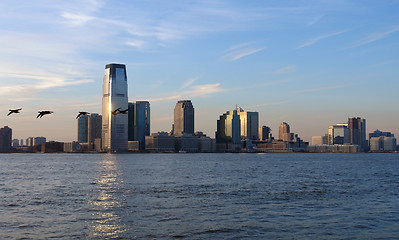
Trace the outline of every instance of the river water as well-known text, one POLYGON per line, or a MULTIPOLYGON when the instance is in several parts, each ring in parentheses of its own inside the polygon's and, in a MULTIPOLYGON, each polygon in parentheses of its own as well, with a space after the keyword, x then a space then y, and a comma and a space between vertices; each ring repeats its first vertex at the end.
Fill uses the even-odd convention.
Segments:
POLYGON ((399 154, 0 154, 0 239, 173 239, 177 238, 190 239, 399 239, 399 154))

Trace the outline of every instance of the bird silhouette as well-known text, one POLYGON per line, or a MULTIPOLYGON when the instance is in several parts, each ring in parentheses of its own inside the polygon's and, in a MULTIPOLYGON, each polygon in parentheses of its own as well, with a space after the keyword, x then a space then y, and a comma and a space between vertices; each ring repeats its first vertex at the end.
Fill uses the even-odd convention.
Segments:
POLYGON ((20 109, 21 110, 23 109, 21 108, 17 109, 9 109, 9 113, 6 115, 8 116, 14 113, 20 113, 20 109))
POLYGON ((111 112, 112 115, 117 115, 121 108, 117 108, 116 110, 112 111, 111 112))
POLYGON ((76 118, 77 119, 82 116, 85 115, 91 114, 88 112, 79 112, 79 113, 76 118))
POLYGON ((41 118, 45 115, 52 114, 53 112, 54 111, 49 111, 45 110, 47 111, 38 111, 39 114, 38 114, 36 118, 40 118, 39 117, 41 118))
POLYGON ((129 110, 129 108, 128 108, 124 110, 119 110, 119 113, 123 114, 127 114, 127 113, 129 110))

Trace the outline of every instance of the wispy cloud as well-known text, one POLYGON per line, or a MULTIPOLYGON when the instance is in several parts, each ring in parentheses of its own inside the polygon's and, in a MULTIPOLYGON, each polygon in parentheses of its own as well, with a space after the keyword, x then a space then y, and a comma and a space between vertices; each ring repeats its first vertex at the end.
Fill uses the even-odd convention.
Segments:
POLYGON ((192 78, 185 82, 180 89, 182 89, 186 88, 191 85, 199 79, 199 76, 192 78))
POLYGON ((152 102, 166 101, 182 99, 187 98, 191 98, 189 99, 200 97, 209 97, 209 95, 217 93, 222 92, 230 91, 232 89, 226 89, 222 88, 220 83, 216 83, 212 84, 207 84, 191 86, 192 87, 188 90, 177 93, 173 93, 169 96, 166 97, 152 98, 146 100, 152 102))
POLYGON ((223 56, 223 58, 227 59, 230 61, 235 61, 247 56, 254 54, 261 51, 265 49, 265 47, 251 47, 249 46, 253 44, 252 42, 243 42, 245 43, 238 44, 231 47, 226 50, 228 53, 223 56))
POLYGON ((290 66, 286 66, 281 68, 275 71, 277 72, 274 73, 279 74, 283 74, 291 71, 295 69, 296 69, 296 65, 288 65, 290 66))
POLYGON ((307 47, 316 43, 320 41, 321 40, 331 37, 335 36, 340 35, 349 31, 350 30, 344 30, 342 31, 336 32, 323 35, 316 37, 297 47, 296 49, 298 49, 302 48, 307 47))
POLYGON ((391 28, 391 29, 384 32, 378 33, 373 34, 369 36, 364 39, 359 43, 353 46, 354 47, 356 47, 364 45, 377 41, 386 37, 394 33, 399 31, 399 25, 397 26, 391 28))

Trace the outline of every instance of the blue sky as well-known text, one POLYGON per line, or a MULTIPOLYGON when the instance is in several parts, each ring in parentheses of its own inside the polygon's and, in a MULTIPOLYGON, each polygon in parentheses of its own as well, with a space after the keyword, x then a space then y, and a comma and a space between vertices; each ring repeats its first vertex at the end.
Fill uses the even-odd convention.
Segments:
POLYGON ((13 137, 44 136, 50 140, 71 141, 77 138, 75 117, 78 111, 101 112, 101 97, 104 66, 109 63, 124 63, 127 67, 130 101, 149 100, 151 105, 151 131, 170 131, 173 120, 173 110, 177 99, 191 99, 195 108, 195 129, 213 137, 219 115, 234 108, 236 104, 249 111, 259 111, 261 125, 269 125, 276 137, 279 125, 284 120, 290 124, 291 130, 307 141, 313 136, 325 134, 329 125, 346 121, 348 117, 360 116, 366 119, 368 133, 377 129, 399 133, 399 113, 396 108, 399 85, 399 0, 351 1, 347 0, 315 1, 112 1, 91 0, 81 1, 38 0, 34 1, 2 0, 0 6, 0 107, 4 110, 0 117, 0 126, 9 125, 13 130, 13 137), (53 116, 36 119, 37 110, 54 110, 53 116), (23 108, 22 114, 6 117, 8 108, 23 108))

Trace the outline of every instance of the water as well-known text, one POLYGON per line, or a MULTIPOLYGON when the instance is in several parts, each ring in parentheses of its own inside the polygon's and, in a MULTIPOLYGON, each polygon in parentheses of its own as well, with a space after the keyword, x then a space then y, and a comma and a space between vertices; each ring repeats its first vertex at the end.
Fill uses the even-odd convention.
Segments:
POLYGON ((0 154, 0 239, 173 239, 177 238, 194 239, 399 239, 399 154, 119 154, 0 154))

